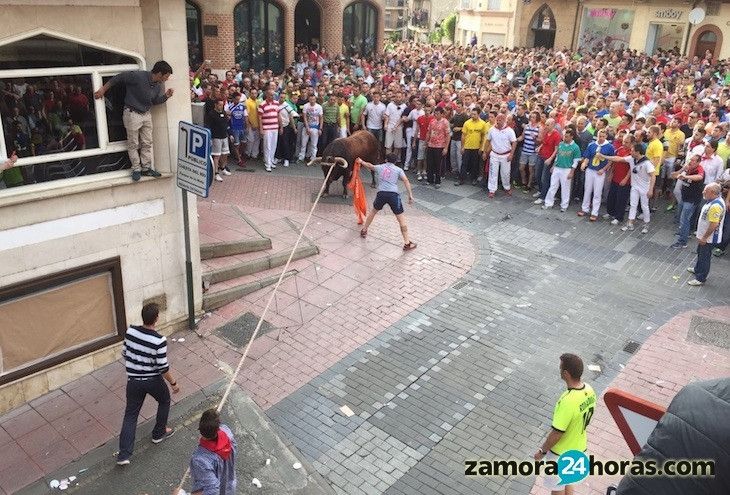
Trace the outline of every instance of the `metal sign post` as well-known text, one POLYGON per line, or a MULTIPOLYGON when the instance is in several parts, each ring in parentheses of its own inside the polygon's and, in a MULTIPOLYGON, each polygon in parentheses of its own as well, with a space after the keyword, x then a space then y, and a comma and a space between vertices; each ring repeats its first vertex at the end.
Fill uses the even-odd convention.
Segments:
POLYGON ((190 192, 204 198, 208 196, 210 181, 210 170, 209 166, 211 142, 211 135, 209 129, 181 121, 179 124, 177 184, 181 189, 182 196, 185 248, 185 257, 188 315, 188 328, 193 331, 196 327, 195 316, 193 280, 191 252, 189 212, 187 194, 190 192))

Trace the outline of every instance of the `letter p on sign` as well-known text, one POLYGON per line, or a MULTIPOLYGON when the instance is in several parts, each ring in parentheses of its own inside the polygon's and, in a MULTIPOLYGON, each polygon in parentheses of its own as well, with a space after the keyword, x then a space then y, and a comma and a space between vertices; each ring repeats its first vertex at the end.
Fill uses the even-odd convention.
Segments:
POLYGON ((205 135, 202 134, 193 130, 190 134, 188 154, 197 156, 201 158, 206 158, 205 153, 205 135))

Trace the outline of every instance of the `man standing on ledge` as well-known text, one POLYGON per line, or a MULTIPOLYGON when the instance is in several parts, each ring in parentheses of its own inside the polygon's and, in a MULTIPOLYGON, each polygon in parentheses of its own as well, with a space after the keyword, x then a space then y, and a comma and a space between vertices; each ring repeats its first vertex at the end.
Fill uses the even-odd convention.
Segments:
POLYGON ((171 375, 167 358, 167 339, 155 330, 159 316, 159 306, 153 302, 142 307, 143 326, 131 326, 126 330, 123 352, 128 380, 126 388, 126 406, 120 438, 120 444, 117 464, 121 466, 128 465, 133 451, 138 417, 144 401, 148 394, 158 402, 156 421, 152 434, 152 443, 157 444, 173 435, 174 429, 167 427, 167 423, 171 400, 168 388, 163 378, 170 384, 174 393, 179 392, 179 387, 171 375))
MULTIPOLYGON (((563 392, 555 406, 551 430, 546 440, 534 455, 534 459, 538 461, 543 459, 556 462, 560 455, 571 450, 585 452, 587 447, 587 440, 586 429, 593 415, 596 402, 596 395, 591 386, 581 381, 584 366, 581 358, 574 354, 565 353, 560 356, 560 372, 562 380, 567 384, 567 390, 563 392)), ((575 492, 573 484, 559 485, 559 476, 547 476, 545 480, 545 487, 551 491, 551 495, 571 495, 575 492)))
POLYGON ((172 96, 174 91, 170 88, 164 91, 163 84, 173 72, 171 67, 166 61, 157 61, 151 71, 131 71, 123 72, 115 76, 94 93, 95 99, 101 99, 112 86, 123 84, 126 90, 123 115, 123 121, 127 135, 128 152, 132 166, 132 181, 138 181, 142 175, 160 178, 161 174, 152 168, 153 152, 151 106, 164 103, 172 96))

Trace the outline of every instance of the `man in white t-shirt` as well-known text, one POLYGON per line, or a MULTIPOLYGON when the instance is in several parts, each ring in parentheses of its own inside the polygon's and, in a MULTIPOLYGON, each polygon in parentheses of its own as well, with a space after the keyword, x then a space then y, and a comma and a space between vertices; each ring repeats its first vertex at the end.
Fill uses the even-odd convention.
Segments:
POLYGON ((706 185, 717 181, 720 176, 722 175, 724 167, 721 157, 717 155, 718 142, 713 140, 712 140, 705 144, 704 152, 702 156, 700 164, 705 173, 704 184, 706 185))
POLYGON ((487 140, 489 151, 489 171, 488 184, 489 198, 493 198, 498 186, 498 176, 501 177, 502 185, 507 195, 511 197, 511 186, 510 179, 512 158, 516 147, 516 136, 514 130, 506 125, 506 115, 500 112, 496 117, 496 125, 491 128, 487 134, 487 140))
POLYGON ((304 126, 304 132, 298 160, 303 162, 307 154, 312 161, 317 155, 317 144, 322 131, 323 108, 317 102, 317 95, 313 93, 309 95, 309 102, 302 107, 304 126))
POLYGON ((630 208, 628 218, 628 223, 620 229, 623 231, 632 231, 635 229, 634 224, 637 214, 638 204, 641 203, 644 221, 645 225, 640 233, 644 234, 648 233, 648 226, 650 219, 649 199, 653 194, 656 177, 654 174, 655 168, 653 164, 644 154, 644 150, 642 144, 634 144, 631 155, 623 157, 619 156, 604 156, 600 152, 595 155, 600 160, 604 159, 614 162, 621 161, 625 162, 630 166, 631 174, 630 208))
POLYGON ((386 106, 382 103, 380 92, 373 92, 373 100, 367 104, 361 115, 361 125, 373 134, 379 142, 383 142, 383 123, 386 106))
MULTIPOLYGON (((387 106, 384 114, 385 138, 385 146, 386 152, 394 152, 400 158, 401 152, 404 146, 403 133, 403 129, 401 119, 405 105, 403 102, 403 93, 397 92, 394 98, 387 106)), ((398 158, 398 162, 402 161, 398 158)))

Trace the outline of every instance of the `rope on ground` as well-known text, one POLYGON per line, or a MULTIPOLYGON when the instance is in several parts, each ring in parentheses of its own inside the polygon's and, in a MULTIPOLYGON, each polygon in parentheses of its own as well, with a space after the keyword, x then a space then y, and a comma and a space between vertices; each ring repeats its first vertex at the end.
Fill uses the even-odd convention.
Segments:
MULTIPOLYGON (((268 311, 290 265, 301 240, 322 195, 332 172, 338 164, 335 162, 330 167, 321 186, 317 196, 301 229, 297 239, 291 251, 287 261, 281 272, 281 273, 255 328, 247 344, 235 370, 216 409, 219 413, 225 404, 235 383, 237 377, 250 350, 252 344, 259 332, 268 311)), ((176 494, 181 490, 183 485, 187 480, 190 474, 189 465, 176 489, 176 494)))

